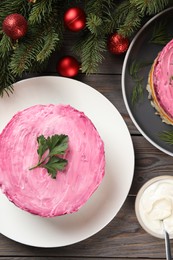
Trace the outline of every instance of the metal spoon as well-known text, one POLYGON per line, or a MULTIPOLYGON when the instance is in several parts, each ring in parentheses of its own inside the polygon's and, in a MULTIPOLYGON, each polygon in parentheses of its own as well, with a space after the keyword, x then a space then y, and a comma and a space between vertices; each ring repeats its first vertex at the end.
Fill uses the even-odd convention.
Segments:
POLYGON ((169 235, 165 228, 164 221, 162 221, 163 225, 164 236, 165 238, 165 243, 166 255, 166 259, 168 260, 172 260, 171 251, 170 240, 169 235))

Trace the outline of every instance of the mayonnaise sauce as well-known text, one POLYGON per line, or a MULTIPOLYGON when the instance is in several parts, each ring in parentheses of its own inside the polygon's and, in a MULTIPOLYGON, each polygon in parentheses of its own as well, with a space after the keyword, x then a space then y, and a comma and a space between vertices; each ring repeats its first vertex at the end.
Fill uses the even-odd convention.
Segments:
POLYGON ((169 180, 169 178, 161 179, 153 183, 146 188, 143 192, 139 200, 138 210, 139 210, 138 214, 139 214, 141 219, 148 230, 153 232, 159 235, 163 235, 163 220, 164 222, 164 226, 167 231, 170 235, 172 238, 173 236, 173 179, 172 176, 169 180))

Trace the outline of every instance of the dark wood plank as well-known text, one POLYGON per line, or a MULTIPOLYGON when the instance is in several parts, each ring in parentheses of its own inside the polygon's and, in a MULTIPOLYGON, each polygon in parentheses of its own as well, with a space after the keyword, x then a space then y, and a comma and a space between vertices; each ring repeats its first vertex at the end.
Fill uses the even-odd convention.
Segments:
POLYGON ((132 186, 130 192, 131 195, 136 195, 139 189, 144 183, 150 179, 159 175, 172 175, 173 177, 173 159, 171 156, 167 155, 161 151, 156 148, 145 139, 143 137, 139 136, 134 136, 132 137, 135 153, 135 172, 133 181, 132 186))

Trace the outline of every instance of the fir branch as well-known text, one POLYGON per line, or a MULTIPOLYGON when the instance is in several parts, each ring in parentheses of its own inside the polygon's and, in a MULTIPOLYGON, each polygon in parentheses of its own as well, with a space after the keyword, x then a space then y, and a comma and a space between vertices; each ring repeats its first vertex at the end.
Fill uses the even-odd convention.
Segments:
POLYGON ((134 80, 134 84, 132 92, 131 101, 133 106, 140 100, 143 98, 143 90, 144 92, 143 83, 143 77, 140 76, 139 73, 140 72, 142 67, 141 63, 139 63, 135 61, 133 61, 130 67, 129 73, 133 80, 134 80))
POLYGON ((140 27, 141 23, 141 15, 134 6, 130 6, 129 11, 125 18, 119 26, 117 32, 118 30, 118 33, 125 37, 130 37, 134 32, 135 31, 140 27))
POLYGON ((29 22, 31 25, 36 23, 40 23, 46 21, 48 17, 51 17, 52 9, 52 1, 50 0, 42 0, 41 2, 39 1, 36 2, 33 6, 30 13, 29 18, 29 22))
POLYGON ((112 0, 107 1, 105 0, 89 0, 91 1, 87 1, 85 9, 86 9, 87 17, 88 23, 87 21, 88 28, 92 33, 103 34, 107 34, 112 32, 111 23, 112 25, 113 21, 112 13, 116 6, 114 1, 112 0), (92 27, 95 26, 95 28, 92 27))
POLYGON ((146 63, 137 62, 135 59, 131 64, 129 69, 129 73, 132 78, 134 82, 134 86, 133 87, 131 99, 132 105, 134 105, 140 100, 143 98, 144 88, 144 84, 143 80, 144 80, 143 76, 140 75, 142 69, 147 66, 152 64, 150 63, 152 62, 144 62, 146 63))
MULTIPOLYGON (((126 32, 128 28, 128 31, 132 31, 133 29, 130 28, 130 23, 128 26, 128 21, 126 22, 128 16, 131 16, 131 12, 134 13, 133 10, 134 8, 136 11, 136 7, 132 6, 129 1, 130 0, 123 0, 125 1, 121 1, 112 12, 111 16, 112 18, 111 22, 109 24, 111 33, 118 30, 119 28, 121 34, 126 37, 127 36, 129 36, 129 33, 126 32)), ((136 14, 137 16, 137 13, 136 14)))
POLYGON ((0 81, 0 96, 2 97, 5 91, 6 92, 8 96, 10 92, 13 92, 13 83, 15 82, 15 78, 11 72, 10 72, 9 68, 10 56, 5 56, 4 59, 0 57, 0 66, 1 70, 0 81))
POLYGON ((106 35, 109 31, 110 33, 110 28, 109 24, 110 24, 112 20, 111 13, 112 9, 116 6, 113 0, 91 0, 86 3, 85 11, 86 9, 87 17, 87 28, 89 32, 86 31, 85 37, 81 40, 80 40, 76 43, 74 48, 73 48, 78 55, 80 51, 80 56, 82 65, 81 66, 82 72, 89 73, 93 73, 97 71, 98 67, 98 65, 102 62, 103 58, 102 52, 106 51, 106 35))
POLYGON ((144 91, 143 84, 143 79, 140 80, 135 82, 135 84, 133 88, 131 99, 132 105, 134 106, 137 102, 143 98, 144 91))
POLYGON ((81 69, 83 70, 81 71, 87 74, 92 73, 93 73, 98 69, 98 65, 102 62, 103 58, 102 51, 103 53, 106 49, 106 38, 102 36, 103 37, 90 34, 88 34, 87 37, 82 39, 82 41, 78 42, 79 43, 75 45, 75 50, 78 55, 80 55, 82 64, 81 69))
POLYGON ((44 44, 40 52, 37 54, 36 59, 37 61, 42 63, 43 62, 50 57, 50 56, 52 52, 53 51, 54 51, 57 46, 57 44, 59 40, 59 35, 52 30, 49 33, 44 36, 44 44))
POLYGON ((171 131, 163 131, 163 132, 159 134, 160 139, 165 142, 171 145, 173 145, 173 130, 169 130, 171 131))
POLYGON ((113 23, 115 23, 111 26, 113 26, 113 29, 115 29, 117 25, 119 27, 124 21, 125 20, 127 16, 130 11, 130 5, 129 0, 124 0, 126 1, 122 1, 116 8, 113 12, 112 17, 113 15, 113 23))
POLYGON ((37 33, 37 37, 34 38, 34 35, 28 33, 27 37, 24 38, 26 39, 22 41, 19 46, 15 49, 11 59, 11 61, 9 65, 11 71, 14 76, 18 76, 21 77, 23 72, 29 71, 29 70, 32 66, 33 63, 36 62, 36 57, 41 50, 41 48, 43 43, 42 32, 41 34, 38 30, 37 33))
POLYGON ((11 58, 11 56, 14 50, 13 51, 13 46, 10 38, 4 34, 0 42, 0 66, 1 70, 0 79, 0 96, 3 96, 4 92, 8 95, 9 95, 9 93, 13 92, 13 84, 15 80, 14 76, 11 72, 9 67, 9 63, 11 58))
POLYGON ((96 15, 91 13, 91 15, 90 13, 87 17, 87 21, 86 23, 87 27, 90 31, 92 33, 97 35, 98 33, 99 31, 100 33, 100 29, 103 23, 101 18, 96 15))
POLYGON ((58 34, 54 32, 54 28, 49 25, 49 20, 48 24, 44 24, 44 28, 40 32, 40 28, 39 25, 37 26, 32 27, 30 26, 29 30, 26 36, 15 50, 12 56, 11 61, 9 65, 10 69, 14 76, 18 76, 21 77, 24 72, 27 72, 32 71, 33 65, 34 63, 35 69, 35 70, 39 69, 39 66, 47 60, 52 52, 57 46, 59 39, 59 38, 58 34), (37 37, 33 36, 37 35, 37 37))
POLYGON ((151 39, 150 39, 149 43, 157 44, 161 45, 165 45, 170 41, 172 37, 168 35, 167 29, 168 23, 168 22, 163 21, 165 22, 155 23, 151 39))
POLYGON ((151 15, 155 14, 161 11, 169 4, 169 0, 157 0, 153 1, 149 0, 142 1, 144 0, 130 0, 130 3, 136 6, 138 10, 142 15, 146 14, 151 15))
POLYGON ((6 55, 10 55, 10 52, 13 51, 13 47, 12 42, 10 38, 4 34, 0 42, 0 54, 3 60, 4 59, 6 58, 6 55))
POLYGON ((140 63, 135 60, 131 63, 129 71, 130 76, 134 79, 137 79, 138 77, 138 73, 140 72, 141 68, 141 63, 140 63))
POLYGON ((15 0, 11 1, 12 0, 7 0, 3 1, 1 0, 0 3, 0 23, 1 25, 3 21, 7 15, 14 13, 18 13, 22 14, 26 19, 28 14, 30 10, 30 9, 28 5, 28 1, 19 0, 15 0))
MULTIPOLYGON (((63 35, 63 31, 62 14, 58 17, 57 13, 61 7, 55 8, 57 1, 53 0, 49 0, 49 2, 44 0, 45 1, 37 1, 40 7, 44 4, 45 10, 42 9, 42 20, 45 20, 42 24, 42 29, 40 30, 39 18, 34 20, 35 24, 33 25, 29 24, 27 33, 24 37, 19 40, 14 49, 12 44, 11 39, 2 33, 2 37, 0 41, 0 56, 1 60, 0 64, 1 66, 2 72, 0 76, 0 94, 2 95, 4 90, 6 92, 12 91, 12 85, 16 80, 17 77, 21 77, 24 73, 31 72, 29 73, 35 72, 42 71, 47 63, 48 59, 53 51, 59 46, 62 41, 63 35), (50 15, 51 9, 52 13, 50 15)), ((16 13, 17 12, 29 17, 30 11, 33 12, 32 9, 36 4, 31 4, 26 1, 21 0, 13 1, 7 0, 0 2, 0 10, 3 6, 4 10, 0 13, 0 20, 2 21, 8 14, 12 12, 16 13)), ((64 0, 62 5, 64 8, 65 2, 64 0)))
POLYGON ((87 14, 93 13, 98 16, 101 17, 105 16, 106 15, 110 15, 110 10, 115 7, 115 2, 112 0, 89 0, 91 1, 87 1, 86 4, 85 9, 87 14))

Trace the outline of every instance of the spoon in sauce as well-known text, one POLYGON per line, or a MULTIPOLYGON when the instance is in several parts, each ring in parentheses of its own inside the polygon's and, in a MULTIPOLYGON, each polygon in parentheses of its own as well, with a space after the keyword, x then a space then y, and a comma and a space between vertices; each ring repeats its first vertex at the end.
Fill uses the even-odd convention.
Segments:
POLYGON ((166 230, 164 223, 164 220, 162 220, 163 226, 164 235, 165 239, 165 243, 166 257, 167 260, 172 260, 171 250, 170 241, 169 235, 167 231, 166 230))
POLYGON ((156 200, 156 201, 153 205, 151 216, 161 222, 163 230, 165 242, 166 258, 168 260, 172 260, 171 251, 170 241, 169 232, 168 234, 165 224, 166 217, 167 219, 171 214, 172 216, 172 201, 168 198, 161 198, 163 199, 156 200))

